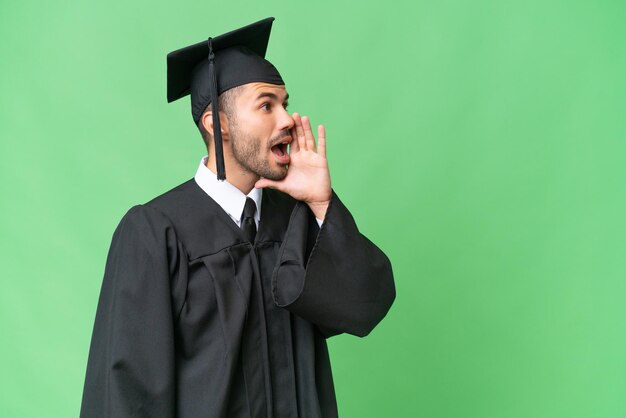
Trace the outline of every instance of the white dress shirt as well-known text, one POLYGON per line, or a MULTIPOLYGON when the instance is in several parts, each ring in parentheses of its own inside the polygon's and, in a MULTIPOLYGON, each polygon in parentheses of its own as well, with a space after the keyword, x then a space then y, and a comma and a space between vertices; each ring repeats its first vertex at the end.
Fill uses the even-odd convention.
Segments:
POLYGON ((260 218, 262 195, 262 189, 253 188, 247 196, 236 187, 227 181, 218 181, 216 174, 206 167, 208 156, 204 156, 201 161, 194 177, 195 180, 202 190, 208 194, 230 217, 240 227, 241 218, 247 197, 252 198, 256 204, 255 221, 258 229, 260 218))
MULTIPOLYGON (((252 198, 256 204, 255 221, 258 229, 261 213, 262 189, 253 188, 247 196, 236 187, 227 181, 218 181, 216 175, 206 165, 209 156, 204 156, 201 160, 195 175, 194 179, 201 189, 209 195, 230 217, 240 228, 241 218, 247 197, 252 198)), ((316 218, 318 225, 320 226, 324 221, 316 218)))

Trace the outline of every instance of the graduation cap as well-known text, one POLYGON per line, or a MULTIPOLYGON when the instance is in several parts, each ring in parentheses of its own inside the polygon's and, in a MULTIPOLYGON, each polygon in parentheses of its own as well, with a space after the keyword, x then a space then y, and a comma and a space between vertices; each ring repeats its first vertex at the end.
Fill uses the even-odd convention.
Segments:
POLYGON ((263 82, 279 85, 285 84, 277 69, 264 58, 274 17, 270 17, 213 38, 170 52, 167 56, 167 97, 168 103, 190 94, 193 120, 197 124, 208 104, 212 104, 213 129, 216 155, 217 179, 222 180, 226 179, 225 172, 218 104, 217 98, 222 93, 234 87, 253 82, 263 82))

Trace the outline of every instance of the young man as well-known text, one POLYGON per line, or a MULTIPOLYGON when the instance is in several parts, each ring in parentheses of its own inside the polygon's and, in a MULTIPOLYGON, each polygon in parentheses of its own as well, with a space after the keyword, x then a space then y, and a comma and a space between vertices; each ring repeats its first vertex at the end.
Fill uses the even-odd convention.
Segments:
POLYGON ((319 125, 317 150, 309 119, 286 111, 288 94, 280 74, 264 57, 273 17, 206 41, 168 54, 168 99, 172 101, 191 93, 192 113, 210 152, 200 163, 195 177, 145 204, 131 207, 116 229, 108 255, 89 357, 80 417, 217 417, 337 417, 337 408, 325 338, 344 332, 365 337, 386 314, 396 296, 389 258, 358 231, 353 218, 331 188, 323 126, 319 125))

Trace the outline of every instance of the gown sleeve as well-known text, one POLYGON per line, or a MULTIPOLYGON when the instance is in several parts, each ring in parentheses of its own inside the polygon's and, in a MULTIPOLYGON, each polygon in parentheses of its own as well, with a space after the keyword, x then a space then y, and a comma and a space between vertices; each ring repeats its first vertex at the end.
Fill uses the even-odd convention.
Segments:
POLYGON ((366 336, 384 318, 395 298, 395 289, 391 264, 387 256, 359 231, 351 214, 333 191, 331 200, 324 221, 319 229, 315 223, 311 228, 312 213, 304 202, 297 202, 291 214, 287 231, 279 252, 279 258, 273 273, 272 286, 274 300, 277 305, 317 325, 326 338, 344 332, 359 336, 366 336))
POLYGON ((128 417, 174 417, 174 359, 173 308, 171 300, 171 278, 176 276, 180 249, 173 229, 165 217, 149 206, 139 205, 129 209, 114 232, 108 255, 95 321, 88 361, 80 416, 84 418, 107 417, 123 418, 128 417))

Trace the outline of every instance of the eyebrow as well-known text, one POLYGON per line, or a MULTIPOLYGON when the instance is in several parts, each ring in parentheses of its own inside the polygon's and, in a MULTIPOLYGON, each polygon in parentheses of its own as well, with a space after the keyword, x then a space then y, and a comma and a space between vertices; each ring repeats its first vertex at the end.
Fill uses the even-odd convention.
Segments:
MULTIPOLYGON (((279 98, 276 94, 269 92, 263 92, 259 94, 255 100, 256 101, 264 97, 268 97, 274 100, 278 101, 280 99, 279 98)), ((289 96, 288 92, 284 100, 284 102, 288 102, 289 96)))

